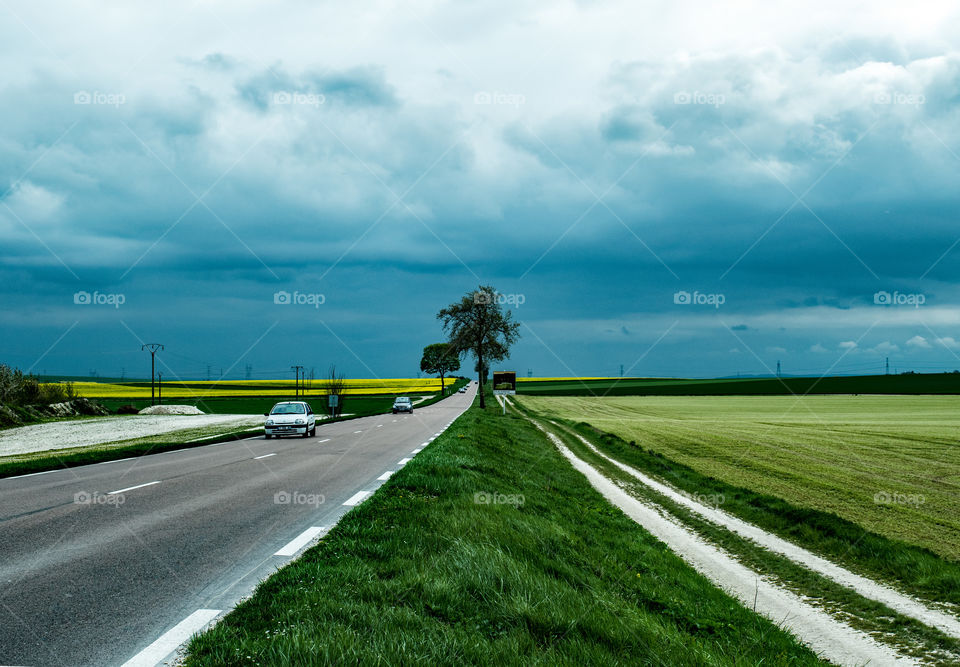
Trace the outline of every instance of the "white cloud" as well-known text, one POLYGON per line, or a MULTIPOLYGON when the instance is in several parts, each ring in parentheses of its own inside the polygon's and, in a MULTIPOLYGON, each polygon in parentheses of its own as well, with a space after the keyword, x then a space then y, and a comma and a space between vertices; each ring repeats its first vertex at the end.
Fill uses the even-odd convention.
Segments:
POLYGON ((942 337, 936 339, 936 343, 948 349, 956 349, 960 348, 960 341, 955 340, 953 337, 942 337))
POLYGON ((906 342, 907 347, 914 348, 925 349, 929 349, 931 346, 927 340, 923 336, 915 335, 906 342))
POLYGON ((892 343, 889 341, 885 341, 878 344, 872 348, 872 351, 885 355, 894 353, 899 351, 900 349, 897 345, 892 343))
POLYGON ((810 352, 820 354, 829 352, 828 350, 819 343, 817 343, 810 347, 810 352))
POLYGON ((848 351, 855 350, 858 346, 855 341, 844 341, 839 343, 838 347, 843 350, 848 351))

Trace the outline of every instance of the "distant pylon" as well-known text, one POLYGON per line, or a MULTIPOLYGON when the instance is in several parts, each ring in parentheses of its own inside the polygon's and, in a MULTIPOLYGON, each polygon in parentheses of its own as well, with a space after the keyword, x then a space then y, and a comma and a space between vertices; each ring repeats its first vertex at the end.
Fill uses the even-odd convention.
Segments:
POLYGON ((779 359, 777 362, 776 375, 776 377, 779 378, 781 377, 781 363, 779 359))
POLYGON ((885 375, 889 375, 890 369, 889 361, 889 357, 885 357, 885 375))

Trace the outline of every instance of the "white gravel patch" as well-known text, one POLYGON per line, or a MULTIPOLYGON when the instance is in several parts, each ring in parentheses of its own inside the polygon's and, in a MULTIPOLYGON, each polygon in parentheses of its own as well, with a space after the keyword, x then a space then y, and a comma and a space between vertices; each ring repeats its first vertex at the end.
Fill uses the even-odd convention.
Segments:
POLYGON ((902 614, 913 618, 954 638, 960 638, 960 620, 947 614, 931 608, 919 600, 901 593, 890 587, 854 573, 809 551, 717 508, 707 506, 683 494, 670 486, 657 481, 635 469, 606 455, 579 434, 575 434, 580 441, 594 452, 649 487, 682 505, 714 524, 719 525, 769 550, 779 554, 843 586, 850 588, 862 596, 877 601, 902 614))
POLYGON ((140 410, 138 414, 143 415, 202 415, 206 413, 191 405, 155 405, 140 410))
POLYGON ((772 582, 762 578, 724 551, 708 543, 686 527, 661 515, 656 509, 636 499, 570 451, 559 438, 534 422, 551 440, 565 458, 609 501, 660 540, 695 569, 740 602, 794 635, 822 658, 839 665, 918 665, 917 661, 881 644, 868 635, 840 622, 825 612, 807 603, 799 596, 772 582))
POLYGON ((0 456, 51 450, 58 450, 138 438, 196 428, 211 427, 210 435, 262 424, 263 417, 252 415, 191 415, 187 416, 171 415, 135 415, 55 422, 26 426, 0 431, 0 456))

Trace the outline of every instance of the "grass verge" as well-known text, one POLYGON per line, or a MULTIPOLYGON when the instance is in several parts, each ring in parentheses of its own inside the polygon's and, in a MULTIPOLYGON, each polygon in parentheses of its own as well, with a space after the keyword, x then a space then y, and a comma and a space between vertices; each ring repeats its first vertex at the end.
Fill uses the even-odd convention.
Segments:
POLYGON ((542 660, 548 664, 792 665, 821 664, 814 654, 771 623, 748 610, 704 579, 653 537, 603 499, 526 419, 501 415, 493 400, 486 411, 473 408, 385 484, 372 498, 344 518, 321 543, 263 583, 252 596, 211 629, 190 641, 187 666, 253 664, 512 664, 542 660))

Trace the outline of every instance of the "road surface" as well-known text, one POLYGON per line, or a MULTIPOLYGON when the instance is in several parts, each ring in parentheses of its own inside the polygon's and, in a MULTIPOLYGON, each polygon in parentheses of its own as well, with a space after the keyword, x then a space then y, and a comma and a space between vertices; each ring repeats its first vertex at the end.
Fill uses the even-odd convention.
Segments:
POLYGON ((455 395, 409 415, 383 415, 321 425, 312 439, 252 439, 0 480, 0 665, 151 665, 167 660, 184 639, 252 591, 259 582, 324 533, 466 409, 476 393, 473 384, 465 395, 455 395))

